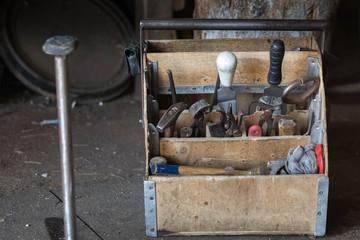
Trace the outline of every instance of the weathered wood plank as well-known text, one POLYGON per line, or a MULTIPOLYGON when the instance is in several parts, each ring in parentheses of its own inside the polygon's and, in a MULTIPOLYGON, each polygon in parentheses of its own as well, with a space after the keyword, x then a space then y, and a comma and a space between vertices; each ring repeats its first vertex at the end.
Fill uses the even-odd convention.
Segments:
POLYGON ((185 139, 179 138, 164 138, 160 139, 160 155, 167 158, 169 164, 180 165, 196 166, 198 162, 203 160, 203 158, 228 159, 233 160, 237 160, 239 164, 238 169, 247 169, 263 165, 272 160, 285 159, 290 148, 294 148, 300 145, 303 147, 309 143, 311 137, 297 136, 283 136, 281 137, 254 137, 232 138, 189 138, 185 139))
MULTIPOLYGON (((171 69, 173 74, 174 80, 176 86, 183 85, 207 85, 216 83, 217 75, 216 58, 220 52, 203 52, 199 53, 187 52, 175 52, 171 53, 148 53, 146 58, 150 61, 158 61, 159 86, 169 86, 168 76, 165 70, 171 69)), ((267 76, 269 69, 269 51, 262 52, 234 52, 238 61, 233 84, 267 84, 267 76)), ((292 52, 286 51, 285 54, 282 67, 282 84, 288 84, 303 75, 307 74, 307 61, 308 57, 318 57, 318 52, 292 52)))
MULTIPOLYGON (((269 1, 247 0, 234 0, 230 1, 226 0, 195 0, 194 18, 230 19, 328 19, 335 14, 337 7, 339 4, 339 0, 334 0, 330 1, 326 0, 314 0, 310 1, 296 0, 289 1, 285 0, 269 1)), ((206 30, 202 31, 198 30, 194 32, 194 38, 200 38, 204 39, 209 38, 218 38, 222 39, 227 38, 239 38, 292 37, 312 36, 313 32, 301 31, 238 31, 206 30)))
MULTIPOLYGON (((157 40, 155 41, 151 40, 147 41, 149 53, 162 52, 220 52, 225 50, 234 52, 249 51, 269 51, 271 45, 274 39, 264 38, 261 39, 257 38, 251 39, 242 39, 240 45, 238 39, 203 39, 167 40, 157 40)), ((284 41, 285 49, 290 50, 296 47, 308 48, 312 49, 312 38, 279 38, 284 41)))
POLYGON ((318 175, 298 175, 296 176, 227 176, 167 177, 150 176, 148 180, 156 182, 157 223, 158 231, 165 231, 169 233, 197 233, 210 234, 214 232, 221 232, 225 234, 229 232, 245 232, 254 234, 261 232, 283 234, 313 234, 315 226, 318 175))

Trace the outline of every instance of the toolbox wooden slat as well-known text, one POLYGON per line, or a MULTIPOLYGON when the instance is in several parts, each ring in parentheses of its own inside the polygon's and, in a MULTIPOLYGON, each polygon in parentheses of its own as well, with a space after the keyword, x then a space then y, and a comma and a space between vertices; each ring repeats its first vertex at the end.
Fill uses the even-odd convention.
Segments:
MULTIPOLYGON (((188 85, 206 85, 215 84, 217 76, 216 57, 220 52, 176 52, 172 53, 148 53, 146 58, 150 61, 158 61, 159 86, 169 86, 168 76, 166 72, 167 69, 172 69, 175 86, 188 85)), ((234 52, 237 58, 238 63, 234 78, 233 84, 267 84, 267 77, 269 65, 269 52, 234 52)), ((306 52, 308 51, 294 52, 286 51, 283 63, 282 84, 288 84, 301 76, 306 75, 307 71, 307 61, 308 57, 315 57, 319 54, 316 52, 306 52)))
POLYGON ((289 148, 294 148, 299 145, 304 146, 310 142, 310 138, 307 136, 289 136, 285 137, 256 137, 243 139, 229 138, 193 138, 189 139, 175 138, 162 138, 160 141, 160 155, 168 159, 170 164, 179 165, 186 165, 191 166, 202 160, 203 158, 236 159, 244 164, 245 170, 247 166, 250 168, 266 164, 269 160, 286 159, 289 148))
MULTIPOLYGON (((325 93, 321 66, 322 62, 320 51, 313 38, 284 39, 286 50, 283 65, 283 84, 288 84, 303 75, 307 75, 309 57, 318 59, 320 66, 320 83, 319 92, 322 98, 321 119, 324 123, 324 135, 323 146, 326 174, 268 176, 158 176, 149 174, 149 161, 151 156, 148 137, 148 121, 149 117, 147 97, 148 91, 145 77, 143 80, 145 145, 146 149, 146 163, 145 182, 151 182, 156 196, 145 195, 145 201, 156 201, 156 218, 147 223, 149 236, 166 235, 268 235, 307 234, 319 236, 325 235, 328 181, 328 148, 326 128, 326 112, 325 93), (291 52, 289 46, 317 49, 319 52, 307 51, 291 52)), ((159 86, 169 86, 166 69, 172 70, 176 86, 201 85, 214 85, 217 75, 215 60, 219 52, 227 50, 234 51, 238 59, 238 64, 234 80, 234 84, 267 84, 266 80, 269 66, 269 53, 268 49, 271 44, 265 39, 253 40, 231 39, 202 40, 147 41, 148 51, 143 57, 144 61, 158 61, 159 86), (256 48, 256 43, 262 45, 256 48)), ((270 160, 285 159, 289 149, 300 145, 304 147, 310 142, 310 136, 294 135, 296 136, 277 136, 254 138, 244 136, 239 138, 160 138, 159 145, 160 155, 165 157, 173 164, 204 167, 209 164, 213 167, 221 166, 221 161, 232 161, 236 167, 246 169, 264 164, 270 160)), ((301 135, 307 130, 307 110, 303 111, 293 111, 289 115, 297 119, 301 135)), ((180 127, 192 125, 192 118, 185 109, 176 123, 175 131, 179 131, 180 127)), ((241 93, 241 108, 258 98, 259 94, 241 93)), ((244 117, 244 130, 257 121, 259 112, 253 115, 244 117)), ((185 100, 192 103, 198 98, 212 99, 208 94, 196 94, 185 100)), ((209 114, 205 119, 218 122, 219 114, 209 114)), ((161 102, 159 106, 167 106, 167 103, 161 102)), ((160 109, 160 116, 164 111, 166 107, 160 109)), ((154 212, 154 208, 145 210, 154 212)))
MULTIPOLYGON (((149 46, 148 53, 155 52, 206 52, 213 51, 217 52, 221 51, 226 48, 229 51, 235 52, 240 51, 269 51, 271 44, 274 39, 261 39, 241 39, 242 43, 240 46, 238 39, 224 39, 220 42, 216 39, 195 39, 187 40, 189 39, 173 40, 159 40, 153 41, 149 40, 149 46)), ((288 38, 282 39, 287 49, 293 49, 300 46, 304 48, 315 49, 315 44, 312 38, 304 37, 300 38, 288 38)))

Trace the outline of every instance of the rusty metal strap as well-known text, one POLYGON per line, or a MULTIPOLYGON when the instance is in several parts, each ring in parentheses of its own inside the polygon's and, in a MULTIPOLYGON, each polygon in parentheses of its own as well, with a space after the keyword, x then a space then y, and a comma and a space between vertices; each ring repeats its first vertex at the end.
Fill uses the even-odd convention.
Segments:
POLYGON ((142 20, 140 23, 140 30, 265 30, 288 31, 325 31, 326 24, 326 20, 283 20, 279 19, 277 20, 251 19, 168 19, 166 20, 152 19, 150 20, 142 20))

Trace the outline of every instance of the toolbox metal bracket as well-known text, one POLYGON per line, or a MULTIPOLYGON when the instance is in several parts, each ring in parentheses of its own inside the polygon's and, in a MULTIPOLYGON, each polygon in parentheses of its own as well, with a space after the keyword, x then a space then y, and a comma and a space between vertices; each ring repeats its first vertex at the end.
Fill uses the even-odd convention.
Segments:
POLYGON ((329 182, 329 178, 319 178, 318 181, 317 202, 316 212, 315 227, 315 231, 314 235, 317 236, 324 236, 326 231, 327 212, 328 204, 328 200, 329 182))
POLYGON ((310 105, 308 109, 308 129, 306 133, 303 135, 308 135, 310 134, 312 125, 316 122, 320 120, 321 111, 321 107, 322 101, 320 93, 319 93, 314 97, 316 98, 312 99, 310 105))
POLYGON ((324 130, 324 124, 323 120, 317 120, 313 125, 311 129, 310 139, 310 143, 317 145, 318 144, 323 144, 324 130))
POLYGON ((319 60, 317 58, 309 57, 308 56, 307 71, 307 75, 317 76, 318 78, 320 75, 320 67, 319 60))
POLYGON ((145 214, 145 215, 146 236, 155 237, 157 236, 157 230, 156 201, 155 182, 151 181, 144 181, 144 194, 145 214))

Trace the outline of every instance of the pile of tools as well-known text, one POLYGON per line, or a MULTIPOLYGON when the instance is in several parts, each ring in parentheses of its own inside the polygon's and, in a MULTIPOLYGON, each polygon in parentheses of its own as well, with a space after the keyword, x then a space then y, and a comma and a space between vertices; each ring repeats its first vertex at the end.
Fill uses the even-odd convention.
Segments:
MULTIPOLYGON (((198 137, 238 137, 247 136, 251 137, 296 135, 300 135, 297 119, 282 115, 284 103, 289 104, 295 104, 297 110, 306 109, 308 100, 319 88, 320 81, 318 76, 310 75, 303 76, 293 82, 284 88, 280 87, 282 76, 281 68, 285 50, 284 44, 282 40, 274 40, 270 49, 270 66, 267 79, 270 87, 264 89, 264 95, 257 100, 257 113, 262 111, 257 124, 250 126, 242 126, 244 113, 241 109, 237 110, 237 92, 232 89, 232 84, 237 64, 237 57, 231 52, 225 51, 220 53, 217 58, 216 63, 218 71, 218 75, 211 104, 206 99, 202 99, 192 104, 189 108, 189 113, 193 119, 193 123, 189 126, 182 126, 174 136, 175 123, 182 113, 189 106, 184 102, 177 102, 176 92, 172 72, 170 69, 167 70, 172 98, 173 103, 162 116, 160 120, 154 119, 149 121, 156 126, 157 131, 165 137, 179 137, 183 138, 198 137), (295 89, 312 82, 314 83, 305 91, 299 95, 289 94, 295 89), (206 121, 206 115, 216 114, 220 115, 220 121, 216 122, 206 121)), ((153 96, 149 94, 148 98, 150 106, 149 110, 158 110, 157 102, 153 96)), ((153 66, 150 63, 147 71, 148 79, 155 79, 150 73, 153 66)), ((309 113, 314 110, 314 106, 310 104, 309 113)), ((309 135, 311 126, 309 126, 307 133, 309 135)), ((251 109, 252 102, 249 107, 251 109)))
MULTIPOLYGON (((283 40, 274 40, 270 49, 270 65, 267 79, 269 86, 264 89, 263 95, 256 102, 250 103, 249 110, 254 103, 257 105, 256 112, 258 117, 257 124, 245 124, 243 110, 237 108, 237 92, 233 90, 232 85, 237 65, 237 58, 232 52, 226 51, 220 53, 216 60, 218 75, 211 103, 204 99, 200 99, 188 107, 188 102, 177 102, 177 95, 172 72, 169 68, 167 71, 172 99, 172 104, 159 119, 153 114, 149 114, 149 125, 152 135, 167 137, 193 138, 204 137, 214 137, 218 138, 231 137, 237 138, 242 137, 287 136, 300 134, 297 118, 287 116, 284 104, 294 104, 296 110, 308 110, 308 128, 304 135, 317 134, 318 131, 311 131, 314 125, 318 126, 320 121, 321 98, 319 93, 315 96, 320 84, 320 78, 315 75, 305 75, 294 81, 284 88, 280 86, 282 79, 282 73, 281 69, 285 51, 283 40), (175 125, 182 112, 187 109, 193 120, 191 125, 177 127, 175 132, 175 125), (290 94, 295 88, 307 86, 306 90, 299 94, 290 94), (313 82, 311 86, 307 83, 313 82)), ((157 155, 150 161, 150 167, 152 174, 206 175, 252 175, 283 174, 315 173, 324 171, 322 155, 315 154, 315 148, 321 151, 317 145, 321 145, 322 139, 313 137, 317 139, 304 149, 300 146, 295 149, 289 149, 288 158, 274 162, 268 162, 267 166, 262 166, 247 170, 236 170, 230 167, 226 169, 206 168, 166 165, 167 160, 157 155)), ((151 80, 152 84, 148 83, 148 88, 156 95, 157 78, 151 62, 145 70, 147 78, 151 80)), ((148 94, 148 111, 159 111, 157 97, 148 94)), ((248 115, 254 115, 248 111, 248 115)))

